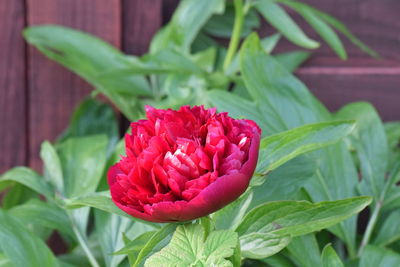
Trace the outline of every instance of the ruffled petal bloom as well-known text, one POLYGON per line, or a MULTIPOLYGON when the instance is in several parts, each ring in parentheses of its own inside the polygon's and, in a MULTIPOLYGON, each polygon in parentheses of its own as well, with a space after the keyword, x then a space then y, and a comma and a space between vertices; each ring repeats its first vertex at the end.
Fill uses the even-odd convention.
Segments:
POLYGON ((126 156, 108 170, 108 181, 113 202, 122 210, 134 217, 153 222, 168 222, 192 220, 207 215, 220 209, 236 199, 247 189, 257 163, 261 132, 256 123, 250 120, 237 120, 229 117, 227 113, 216 113, 216 109, 206 109, 202 106, 183 106, 178 111, 170 110, 159 110, 147 105, 146 110, 147 120, 140 120, 131 124, 132 133, 125 136, 126 156))

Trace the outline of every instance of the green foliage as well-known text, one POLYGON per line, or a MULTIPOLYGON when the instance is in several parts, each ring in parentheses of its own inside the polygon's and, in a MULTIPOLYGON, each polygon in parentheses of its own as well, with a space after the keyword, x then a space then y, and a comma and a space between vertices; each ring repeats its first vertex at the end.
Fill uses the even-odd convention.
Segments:
POLYGON ((44 164, 43 176, 26 167, 16 167, 0 176, 0 190, 5 192, 0 211, 0 266, 249 266, 322 266, 399 266, 399 245, 400 171, 400 127, 398 122, 383 124, 374 108, 366 103, 349 104, 335 114, 331 114, 292 73, 310 56, 310 52, 298 51, 276 54, 274 50, 282 36, 302 48, 315 49, 321 44, 309 38, 291 17, 288 8, 302 16, 341 59, 347 59, 347 53, 336 31, 342 34, 368 54, 377 57, 376 53, 351 34, 347 27, 333 17, 297 0, 229 1, 219 0, 182 0, 169 23, 157 33, 151 43, 150 52, 140 57, 126 55, 100 39, 79 31, 54 25, 34 26, 23 31, 26 40, 44 54, 85 79, 95 88, 94 95, 102 92, 131 122, 143 117, 143 106, 148 104, 161 108, 178 108, 185 104, 214 106, 234 117, 254 120, 263 130, 258 166, 247 191, 234 202, 205 218, 182 224, 173 223, 162 225, 133 218, 115 206, 107 190, 106 171, 124 152, 113 108, 92 98, 85 99, 76 109, 67 128, 55 143, 43 142, 40 154, 44 164), (44 242, 54 230, 58 232, 68 248, 66 255, 54 256, 44 242), (372 202, 366 231, 361 236, 356 228, 357 214, 372 202), (254 32, 264 21, 272 25, 278 31, 261 39, 254 32), (228 48, 223 47, 215 38, 231 37, 228 48))

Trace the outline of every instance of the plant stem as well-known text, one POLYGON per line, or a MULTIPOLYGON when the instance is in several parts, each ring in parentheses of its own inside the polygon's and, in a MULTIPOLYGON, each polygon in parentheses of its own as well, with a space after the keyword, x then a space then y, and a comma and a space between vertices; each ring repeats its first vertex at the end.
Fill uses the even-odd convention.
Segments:
POLYGON ((97 262, 90 249, 87 243, 87 242, 86 238, 82 235, 81 231, 79 230, 77 225, 76 225, 74 217, 69 213, 68 214, 68 215, 70 219, 72 227, 73 230, 77 238, 79 243, 84 251, 90 263, 93 267, 100 267, 99 263, 97 262))
POLYGON ((375 207, 372 214, 370 218, 365 232, 359 248, 357 256, 360 257, 362 254, 363 250, 368 244, 374 228, 376 224, 380 211, 384 203, 385 198, 392 185, 396 182, 395 181, 400 169, 400 163, 398 163, 395 167, 391 174, 389 178, 386 182, 378 200, 376 202, 375 207))
POLYGON ((238 47, 241 35, 244 19, 243 4, 242 0, 234 0, 235 15, 235 19, 234 23, 232 36, 229 45, 228 49, 227 54, 224 61, 223 67, 224 73, 228 69, 234 57, 238 47))

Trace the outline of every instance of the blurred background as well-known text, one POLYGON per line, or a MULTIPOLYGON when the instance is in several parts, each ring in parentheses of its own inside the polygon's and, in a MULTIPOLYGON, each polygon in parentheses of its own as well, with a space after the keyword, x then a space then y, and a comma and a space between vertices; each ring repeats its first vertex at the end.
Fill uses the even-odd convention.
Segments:
MULTIPOLYGON (((30 25, 47 24, 56 24, 68 26, 88 32, 102 38, 127 53, 140 55, 146 52, 150 41, 155 32, 167 22, 179 1, 173 0, 0 0, 0 152, 0 173, 15 165, 28 165, 39 171, 40 167, 39 151, 42 140, 54 140, 66 127, 73 109, 90 91, 90 85, 64 68, 46 58, 35 49, 24 42, 21 33, 24 28, 30 25)), ((304 0, 303 2, 310 4, 336 17, 346 24, 355 35, 381 55, 382 59, 376 60, 363 53, 346 39, 342 38, 350 58, 346 61, 340 60, 322 41, 320 49, 314 51, 311 57, 296 73, 315 95, 333 111, 346 103, 361 100, 373 103, 385 121, 400 120, 400 22, 399 18, 400 0, 304 0)), ((321 40, 314 31, 294 13, 289 12, 312 39, 321 40)), ((282 39, 275 52, 290 51, 295 47, 282 39)), ((261 36, 271 35, 275 30, 265 25, 260 32, 261 36)))

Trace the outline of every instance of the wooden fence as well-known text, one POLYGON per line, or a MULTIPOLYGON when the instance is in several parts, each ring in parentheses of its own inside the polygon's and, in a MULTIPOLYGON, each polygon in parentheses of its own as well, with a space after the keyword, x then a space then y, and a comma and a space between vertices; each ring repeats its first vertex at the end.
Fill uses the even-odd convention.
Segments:
MULTIPOLYGON (((21 36, 21 32, 26 26, 51 23, 63 25, 83 30, 98 36, 129 53, 140 54, 145 52, 154 33, 168 20, 177 4, 177 0, 0 0, 0 152, 0 173, 15 165, 29 165, 40 170, 39 150, 41 142, 46 139, 53 140, 65 127, 75 105, 90 92, 90 86, 75 75, 47 59, 36 50, 25 43, 21 36)), ((385 120, 400 120, 400 22, 399 18, 400 0, 307 0, 307 2, 335 16, 346 23, 358 37, 382 55, 382 60, 374 60, 365 55, 347 41, 345 43, 351 60, 341 61, 324 45, 314 53, 312 58, 296 73, 330 109, 334 110, 348 102, 360 100, 370 101, 376 106, 385 120)), ((286 51, 294 48, 287 42, 282 42, 279 47, 279 51, 286 51)), ((316 35, 303 21, 299 20, 311 37, 318 39, 316 35)), ((272 33, 272 28, 264 27, 262 31, 265 35, 272 33)))

